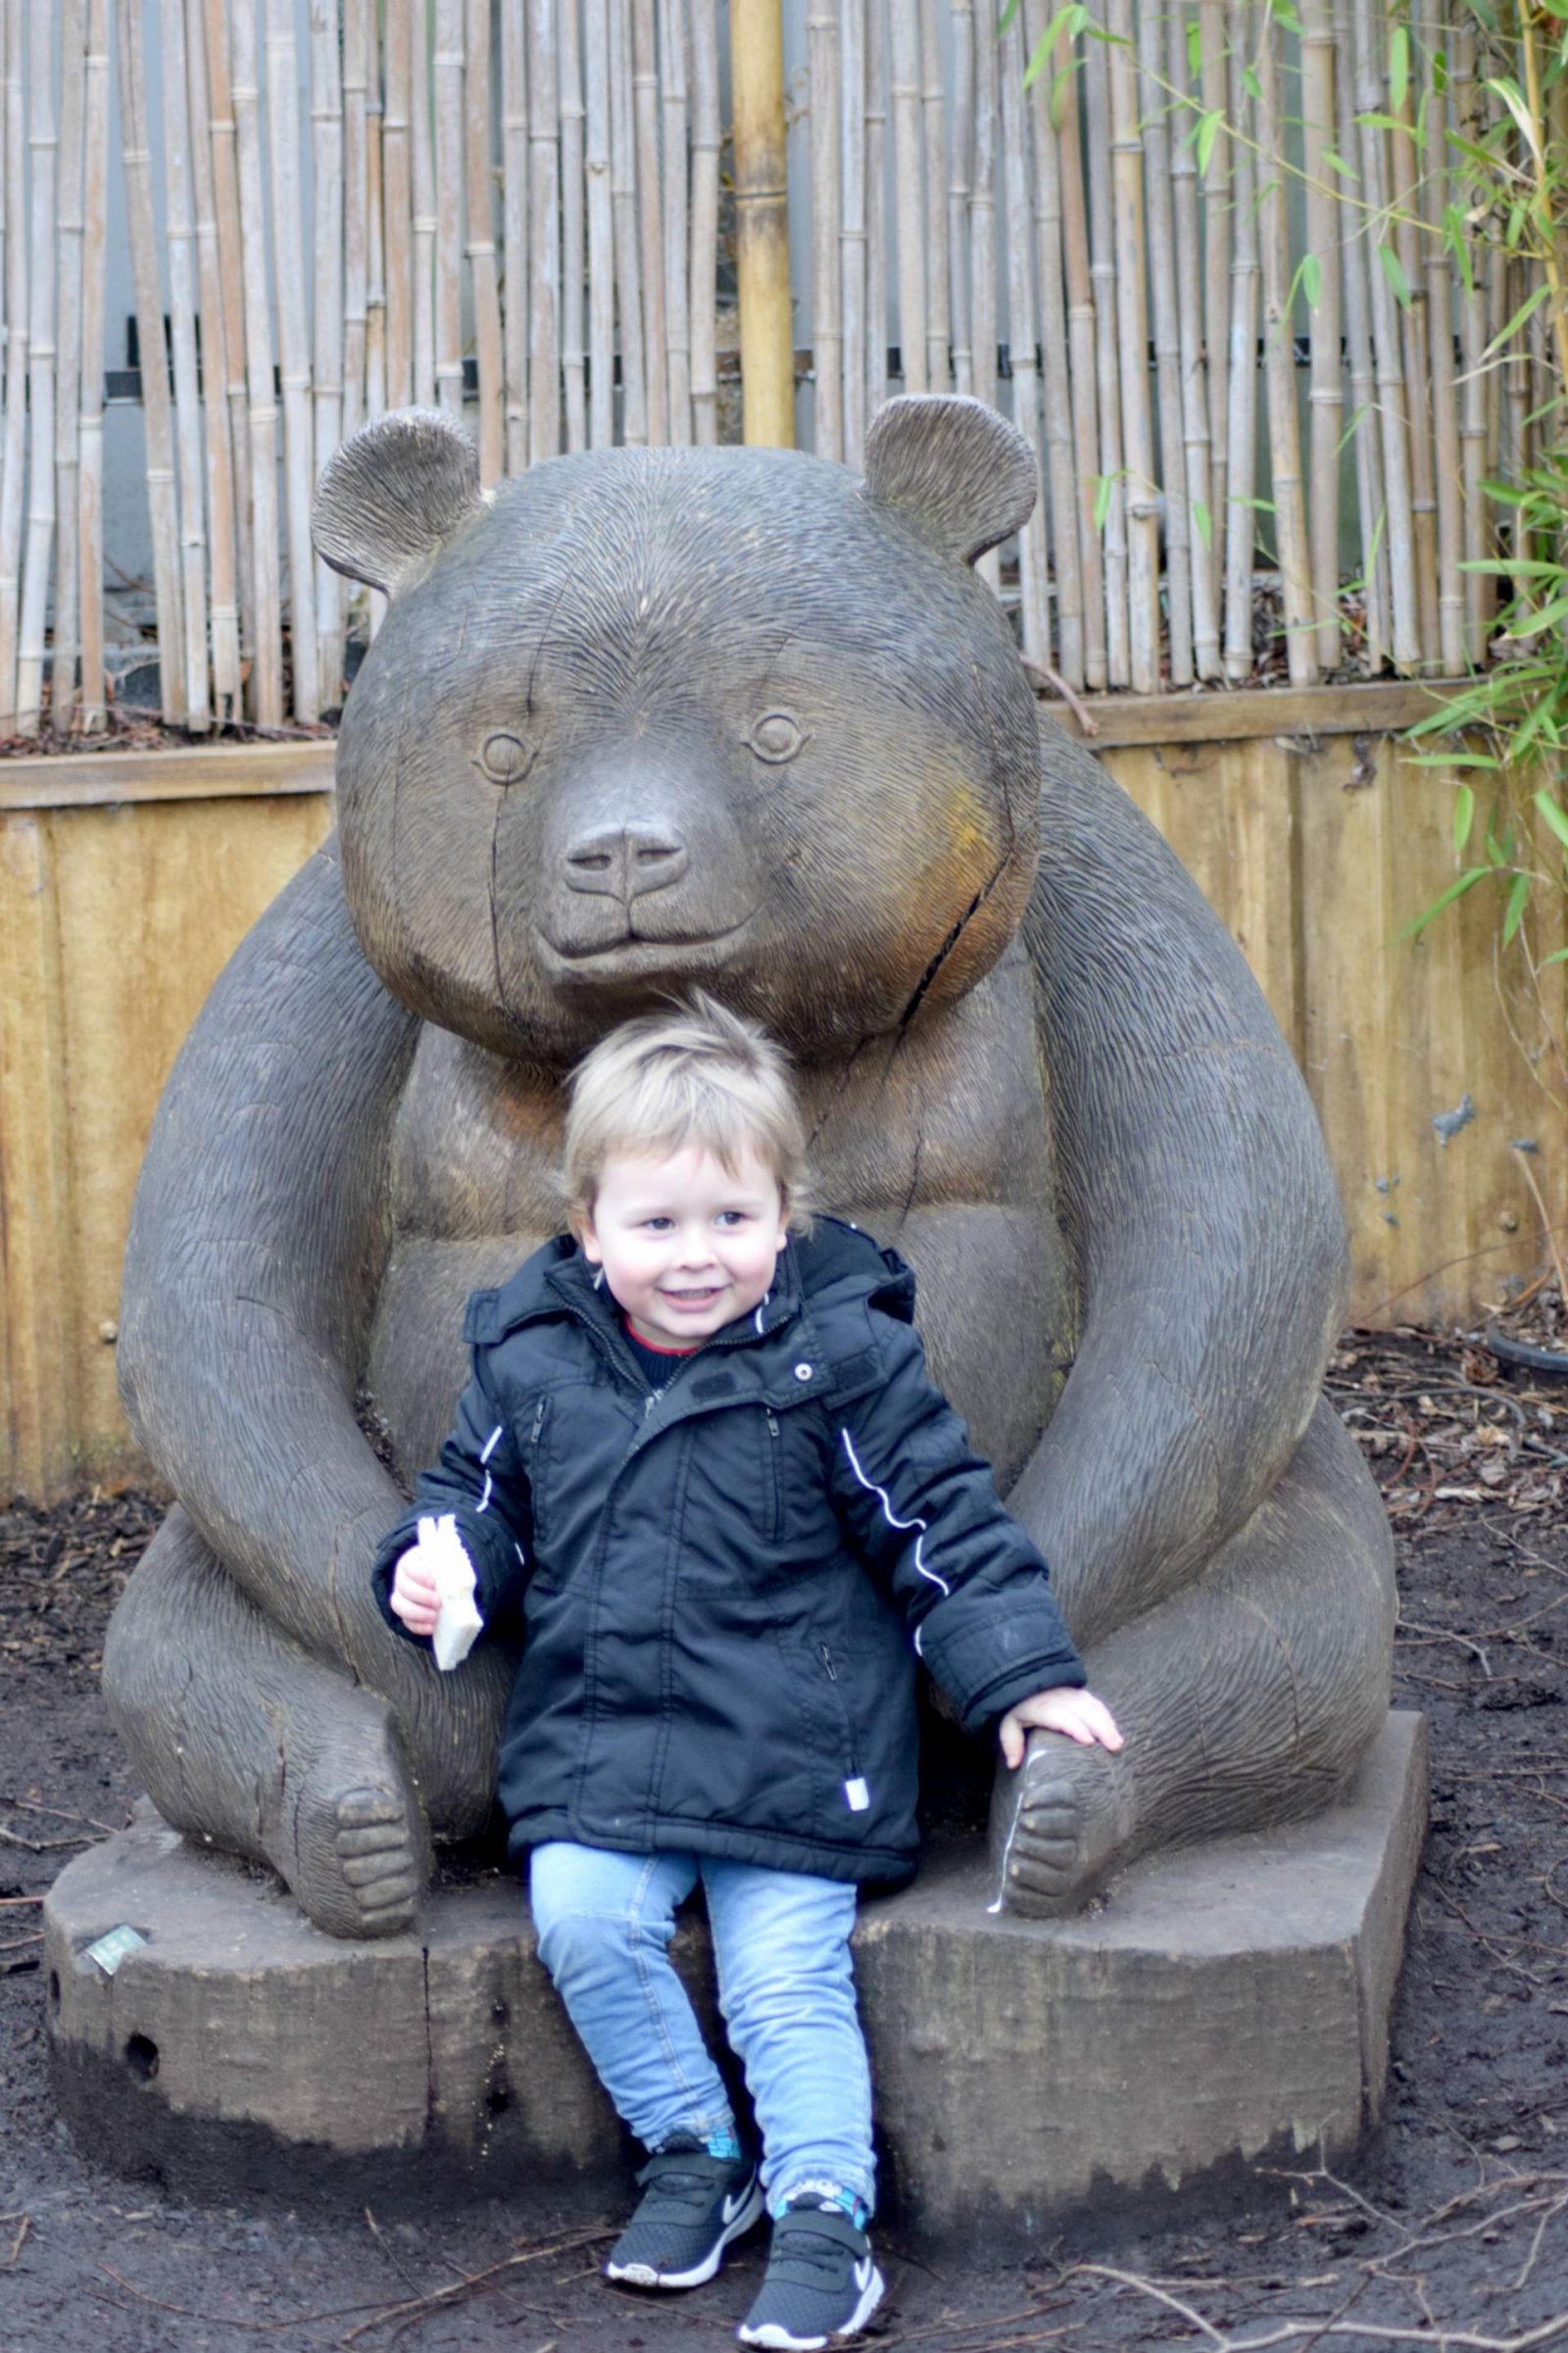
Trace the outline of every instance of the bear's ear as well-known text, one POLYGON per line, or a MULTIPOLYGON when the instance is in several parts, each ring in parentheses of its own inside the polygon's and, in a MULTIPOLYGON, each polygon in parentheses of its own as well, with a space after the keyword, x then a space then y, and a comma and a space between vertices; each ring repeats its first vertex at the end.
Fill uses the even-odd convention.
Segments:
POLYGON ((968 564, 1009 536, 1028 519, 1039 492, 1035 459, 1025 436, 992 408, 972 398, 956 396, 903 396, 889 401, 873 417, 866 439, 865 483, 872 498, 896 509, 947 553, 968 564))
POLYGON ((316 551, 333 569, 393 595, 420 578, 457 527, 485 509, 476 448, 448 417, 432 411, 409 410, 386 415, 359 431, 331 457, 318 483, 311 521, 316 551))

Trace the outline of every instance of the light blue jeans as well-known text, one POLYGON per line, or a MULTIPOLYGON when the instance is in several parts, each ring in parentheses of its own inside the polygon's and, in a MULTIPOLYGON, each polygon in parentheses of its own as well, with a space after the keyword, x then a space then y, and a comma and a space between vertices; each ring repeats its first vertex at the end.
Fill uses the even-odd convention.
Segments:
POLYGON ((625 2124, 652 2150, 681 2132, 705 2141, 734 2129, 730 2103, 668 1954, 676 1907, 703 1880, 715 1958, 720 2012, 745 2073, 762 2141, 761 2180, 772 2212, 808 2181, 874 2205, 869 2069, 856 2006, 849 1939, 857 1910, 854 1885, 689 1853, 629 1854, 557 1840, 532 1851, 528 1894, 541 1957, 598 2074, 625 2124))

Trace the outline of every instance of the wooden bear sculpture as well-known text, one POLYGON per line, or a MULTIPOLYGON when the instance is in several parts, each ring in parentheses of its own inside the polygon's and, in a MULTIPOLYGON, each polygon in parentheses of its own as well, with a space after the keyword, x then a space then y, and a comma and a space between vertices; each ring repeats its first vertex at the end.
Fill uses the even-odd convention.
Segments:
POLYGON ((120 1349, 130 1425, 179 1499, 116 1611, 104 1680, 122 1739, 161 1813, 192 1836, 273 1865, 322 1930, 387 1936, 413 1921, 436 1839, 484 1823, 511 1656, 486 1644, 453 1677, 389 1633, 372 1602, 368 1564, 403 1499, 355 1415, 368 1391, 405 1472, 433 1457, 464 1376, 462 1307, 564 1223, 557 1172, 564 1071, 611 1024, 693 983, 763 1021, 796 1057, 810 1120, 816 1197, 908 1257, 932 1365, 1048 1560, 1092 1677, 1128 1736, 1120 1758, 1041 1734, 993 1809, 1005 1903, 1035 1913, 1078 1906, 1116 1863, 1166 1843, 1309 1814, 1345 1783, 1385 1715, 1392 1648, 1392 1552, 1374 1486, 1319 1388, 1345 1300, 1347 1247, 1323 1142, 1299 1076, 1240 954, 1171 854, 1086 751, 1040 724, 1004 617, 971 565, 1025 519, 1037 491, 1027 445, 991 410, 951 398, 895 400, 874 420, 864 475, 790 451, 612 449, 554 460, 488 493, 462 434, 428 413, 390 416, 348 442, 324 472, 315 514, 321 556, 391 601, 346 709, 337 758, 339 829, 243 942, 191 1033, 162 1103, 135 1203, 120 1349))

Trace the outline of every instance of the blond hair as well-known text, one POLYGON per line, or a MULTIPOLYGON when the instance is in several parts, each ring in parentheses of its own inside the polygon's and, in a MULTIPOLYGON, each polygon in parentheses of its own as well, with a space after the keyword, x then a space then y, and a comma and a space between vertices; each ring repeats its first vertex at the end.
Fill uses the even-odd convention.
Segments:
POLYGON ((710 1152, 730 1176, 737 1173, 740 1154, 750 1147, 778 1181, 790 1230, 808 1232, 810 1220, 807 1195, 805 1131, 784 1052, 759 1024, 732 1011, 702 992, 693 991, 669 1011, 639 1016, 617 1027, 591 1050, 571 1075, 564 1137, 564 1185, 571 1221, 577 1226, 592 1211, 598 1177, 612 1153, 662 1159, 691 1147, 710 1152))

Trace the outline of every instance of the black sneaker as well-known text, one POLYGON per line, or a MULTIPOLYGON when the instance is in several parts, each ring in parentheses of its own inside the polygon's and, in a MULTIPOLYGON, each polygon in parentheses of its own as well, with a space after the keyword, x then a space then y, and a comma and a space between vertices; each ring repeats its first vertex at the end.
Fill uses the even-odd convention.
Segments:
POLYGON ((770 2254, 762 2285, 737 2335, 743 2344, 807 2353, 860 2332, 882 2300, 886 2284, 872 2258, 869 2239, 840 2209, 809 2197, 793 2203, 774 2222, 770 2254))
POLYGON ((644 2194, 632 2219, 616 2242, 605 2266, 607 2279, 633 2286, 671 2290, 693 2287, 710 2279, 719 2270, 725 2248, 760 2220, 763 2201, 754 2167, 746 2161, 712 2156, 693 2135, 679 2134, 653 2155, 636 2176, 644 2194))

